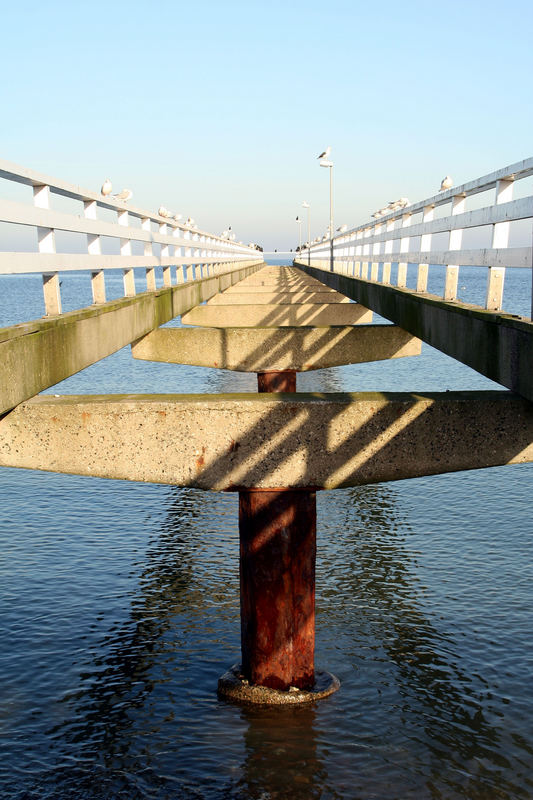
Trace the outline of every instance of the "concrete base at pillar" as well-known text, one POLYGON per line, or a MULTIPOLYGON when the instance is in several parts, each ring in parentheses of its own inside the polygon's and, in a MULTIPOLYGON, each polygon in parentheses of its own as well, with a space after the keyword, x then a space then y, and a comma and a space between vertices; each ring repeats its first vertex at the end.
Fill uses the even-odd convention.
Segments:
POLYGON ((330 673, 325 671, 315 671, 315 685, 310 689, 304 691, 291 686, 288 692, 250 684, 242 674, 241 665, 236 664, 219 679, 218 686, 218 693, 220 697, 237 702, 262 705, 290 705, 314 702, 332 694, 340 688, 340 680, 330 673))

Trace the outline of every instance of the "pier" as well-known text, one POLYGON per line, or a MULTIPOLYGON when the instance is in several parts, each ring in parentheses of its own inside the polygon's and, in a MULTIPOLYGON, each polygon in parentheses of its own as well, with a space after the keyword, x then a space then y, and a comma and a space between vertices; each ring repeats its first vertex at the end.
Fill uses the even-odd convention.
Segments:
POLYGON ((414 204, 379 220, 302 249, 291 267, 266 266, 257 250, 0 161, 0 177, 31 187, 33 203, 0 202, 0 219, 37 230, 38 252, 0 253, 0 273, 43 273, 44 318, 0 329, 0 466, 33 469, 239 493, 242 660, 220 682, 222 694, 247 702, 301 704, 337 690, 339 681, 326 673, 314 674, 314 604, 317 491, 533 461, 533 321, 502 310, 505 266, 531 268, 532 246, 511 247, 511 224, 533 219, 533 195, 512 200, 513 186, 533 174, 533 158, 414 204), (257 373, 257 394, 52 395, 39 393, 129 344, 134 359, 257 373), (502 391, 315 394, 298 392, 298 373, 336 366, 418 356, 423 341, 501 385, 502 391), (85 269, 92 288, 93 305, 62 314, 60 273, 85 269), (488 274, 485 308, 458 300, 460 266, 477 266, 488 274), (85 234, 87 253, 56 253, 55 231, 85 234), (104 271, 120 269, 124 276, 124 297, 107 301, 104 271), (482 228, 490 230, 492 247, 462 248, 462 232, 482 228), (430 265, 445 265, 446 279, 442 298, 426 292, 430 265), (53 194, 81 203, 83 215, 65 214, 50 207, 53 194), (482 192, 493 192, 491 205, 468 211, 466 199, 482 192), (103 255, 102 237, 117 239, 121 255, 103 255), (432 248, 437 234, 449 237, 446 249, 432 248), (141 292, 135 282, 134 267, 146 271, 141 292), (416 264, 416 286, 408 288, 408 267, 416 264), (115 224, 99 218, 100 209, 117 214, 115 224), (393 324, 374 324, 374 313, 393 324), (180 316, 182 327, 163 327, 180 316), (163 285, 156 286, 156 269, 162 271, 163 285), (145 254, 134 255, 134 242, 145 254))

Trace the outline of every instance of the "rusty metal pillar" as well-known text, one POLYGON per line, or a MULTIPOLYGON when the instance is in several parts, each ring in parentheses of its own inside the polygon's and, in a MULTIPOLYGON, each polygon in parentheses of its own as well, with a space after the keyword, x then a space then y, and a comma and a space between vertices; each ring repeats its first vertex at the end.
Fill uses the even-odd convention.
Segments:
POLYGON ((269 392, 296 392, 296 370, 285 370, 283 371, 273 371, 257 372, 258 393, 269 392))
POLYGON ((275 689, 287 690, 292 686, 302 689, 312 688, 314 681, 316 519, 316 496, 314 491, 283 490, 273 491, 250 490, 239 492, 240 572, 242 671, 250 683, 275 689))

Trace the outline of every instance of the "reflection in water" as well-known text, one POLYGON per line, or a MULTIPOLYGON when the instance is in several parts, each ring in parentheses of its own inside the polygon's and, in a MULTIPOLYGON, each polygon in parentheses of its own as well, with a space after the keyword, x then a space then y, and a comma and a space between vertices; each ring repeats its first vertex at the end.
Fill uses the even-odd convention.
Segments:
POLYGON ((327 796, 333 798, 342 797, 330 786, 325 760, 319 755, 315 733, 317 707, 313 704, 308 706, 275 708, 243 707, 241 714, 248 727, 244 735, 246 754, 241 777, 236 786, 236 797, 257 799, 264 798, 294 798, 303 800, 327 796))
POLYGON ((172 489, 165 514, 134 570, 139 577, 122 616, 111 625, 93 652, 93 662, 80 677, 80 689, 64 699, 69 711, 64 721, 48 730, 53 749, 54 770, 38 779, 38 797, 65 798, 255 798, 420 797, 516 798, 528 796, 527 777, 514 779, 517 765, 529 752, 529 744, 505 730, 504 721, 491 704, 484 677, 462 671, 456 642, 434 624, 425 606, 414 554, 409 550, 409 527, 397 517, 396 488, 378 485, 319 495, 319 560, 317 574, 317 661, 340 675, 343 685, 335 697, 312 706, 279 709, 238 707, 215 699, 216 679, 237 658, 239 645, 237 511, 235 497, 172 489))
MULTIPOLYGON (((453 638, 434 627, 423 606, 423 593, 416 577, 416 562, 403 545, 407 526, 397 521, 394 505, 395 490, 382 485, 352 488, 345 491, 345 503, 336 505, 335 527, 342 538, 336 540, 334 557, 343 561, 331 568, 333 580, 325 578, 324 597, 335 595, 343 613, 355 607, 358 649, 382 651, 390 665, 395 667, 393 674, 401 726, 405 728, 418 728, 416 739, 426 752, 425 785, 429 797, 441 798, 443 782, 454 796, 485 797, 489 786, 492 797, 529 797, 528 791, 522 783, 508 778, 513 772, 511 763, 505 754, 513 751, 512 735, 490 705, 490 686, 481 675, 470 675, 461 669, 453 638)), ((392 687, 383 685, 378 691, 390 691, 392 687)), ((319 588, 322 574, 316 579, 319 588)))

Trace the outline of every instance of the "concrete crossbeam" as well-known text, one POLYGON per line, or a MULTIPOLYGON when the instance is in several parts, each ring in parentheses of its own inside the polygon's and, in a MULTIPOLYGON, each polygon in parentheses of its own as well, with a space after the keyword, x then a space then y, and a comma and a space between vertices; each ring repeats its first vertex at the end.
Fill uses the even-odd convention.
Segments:
POLYGON ((337 292, 296 292, 288 293, 283 290, 275 292, 257 292, 253 291, 226 292, 216 295, 208 301, 208 305, 265 305, 310 304, 350 303, 350 299, 337 292))
POLYGON ((153 331, 132 345, 132 357, 144 360, 212 367, 249 372, 286 370, 307 371, 336 366, 418 355, 421 348, 421 342, 396 326, 357 325, 353 326, 262 328, 161 328, 153 331))
POLYGON ((317 268, 300 265, 300 269, 318 277, 333 288, 374 311, 439 350, 528 399, 533 401, 533 321, 505 313, 487 310, 457 301, 446 301, 438 297, 342 275, 317 268))
POLYGON ((254 294, 271 293, 279 291, 285 294, 298 294, 303 293, 313 294, 317 292, 328 294, 335 294, 335 290, 320 283, 291 285, 275 285, 277 284, 264 285, 250 284, 246 281, 242 281, 227 290, 223 293, 228 296, 234 293, 249 292, 253 292, 254 294))
POLYGON ((217 306, 209 305, 197 306, 182 316, 182 323, 189 325, 209 326, 222 328, 231 327, 254 327, 295 326, 299 325, 316 326, 347 325, 370 323, 372 319, 372 312, 358 304, 305 304, 295 305, 223 305, 217 306))
POLYGON ((210 297, 258 269, 260 265, 241 268, 221 275, 116 300, 57 316, 0 329, 0 415, 19 403, 107 356, 210 297))
POLYGON ((401 393, 319 394, 291 394, 63 396, 41 395, 22 404, 0 420, 0 466, 26 468, 138 481, 146 481, 215 490, 294 487, 331 489, 533 460, 533 405, 509 392, 490 392, 401 393))

